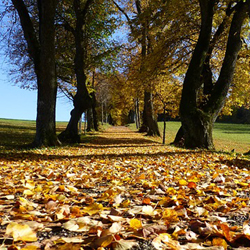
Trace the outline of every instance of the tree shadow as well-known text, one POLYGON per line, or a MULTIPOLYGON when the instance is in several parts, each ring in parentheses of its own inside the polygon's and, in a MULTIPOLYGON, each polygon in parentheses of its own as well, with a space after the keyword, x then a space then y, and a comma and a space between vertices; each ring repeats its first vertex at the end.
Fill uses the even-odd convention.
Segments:
POLYGON ((117 147, 126 146, 131 147, 129 146, 135 147, 157 145, 162 145, 158 142, 156 142, 147 138, 134 138, 130 136, 130 137, 125 133, 123 134, 119 133, 119 135, 126 135, 127 137, 122 136, 122 138, 117 137, 116 138, 115 133, 113 137, 97 136, 94 139, 94 140, 89 141, 88 145, 83 145, 81 146, 89 148, 93 147, 95 148, 102 147, 117 147))
POLYGON ((99 153, 75 155, 66 155, 68 154, 63 155, 49 154, 51 155, 32 152, 30 152, 0 153, 0 159, 3 160, 16 161, 22 159, 20 160, 38 161, 43 160, 47 161, 54 160, 63 160, 67 159, 69 160, 78 159, 82 159, 86 160, 91 159, 91 160, 98 159, 111 159, 131 157, 142 157, 149 158, 171 156, 185 155, 194 154, 199 154, 205 151, 201 150, 199 151, 195 151, 189 150, 191 151, 182 151, 174 152, 170 151, 162 152, 151 152, 153 153, 148 152, 147 154, 143 153, 136 152, 132 153, 129 152, 125 153, 99 153))
POLYGON ((236 159, 227 160, 223 160, 219 162, 221 163, 231 167, 236 166, 241 169, 245 168, 249 170, 250 168, 250 159, 248 160, 249 159, 244 159, 234 158, 236 159))

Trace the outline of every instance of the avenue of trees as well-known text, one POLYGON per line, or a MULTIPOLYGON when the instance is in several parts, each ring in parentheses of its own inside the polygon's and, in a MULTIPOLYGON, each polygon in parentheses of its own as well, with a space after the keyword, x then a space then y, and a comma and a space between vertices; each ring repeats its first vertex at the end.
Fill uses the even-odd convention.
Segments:
POLYGON ((75 143, 81 141, 78 132, 78 123, 84 112, 87 116, 89 129, 98 129, 98 122, 108 122, 119 125, 127 123, 129 115, 133 117, 139 130, 150 135, 160 136, 156 114, 163 113, 173 117, 180 115, 181 127, 176 136, 174 143, 190 148, 214 149, 212 134, 213 125, 220 114, 229 114, 236 107, 249 108, 250 87, 249 80, 250 65, 249 42, 249 24, 250 0, 198 0, 194 1, 180 0, 11 0, 2 2, 6 7, 1 16, 9 20, 5 34, 7 47, 6 51, 13 64, 13 75, 22 87, 38 89, 37 106, 36 135, 32 146, 53 146, 62 143, 75 143), (74 104, 70 120, 65 131, 56 137, 55 118, 56 97, 58 92, 65 94, 74 104))

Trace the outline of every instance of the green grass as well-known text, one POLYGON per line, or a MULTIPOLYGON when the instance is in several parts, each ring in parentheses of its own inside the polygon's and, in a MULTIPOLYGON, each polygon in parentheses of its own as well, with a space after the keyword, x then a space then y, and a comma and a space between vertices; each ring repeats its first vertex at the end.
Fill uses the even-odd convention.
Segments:
MULTIPOLYGON (((233 150, 238 153, 244 153, 250 150, 250 124, 237 124, 219 123, 215 123, 213 133, 213 137, 216 150, 230 152, 233 150)), ((180 127, 180 122, 166 122, 166 145, 174 141, 175 136, 177 132, 180 127)), ((163 122, 159 122, 158 125, 162 134, 163 128, 163 122)), ((131 124, 130 127, 135 131, 135 124, 131 124)))
MULTIPOLYGON (((246 152, 250 150, 250 124, 235 124, 219 123, 215 123, 213 134, 216 150, 229 152, 233 150, 237 153, 242 153, 246 152)), ((17 120, 4 119, 0 119, 0 150, 16 148, 30 143, 33 141, 35 134, 35 121, 17 120)), ((166 144, 170 144, 174 139, 177 132, 180 126, 180 122, 166 122, 166 144)), ((95 136, 95 131, 86 135, 82 134, 81 138, 84 143, 95 136)), ((67 122, 57 122, 57 133, 59 133, 65 129, 67 122)), ((163 122, 159 122, 159 127, 162 133, 163 129, 163 122)), ((135 124, 130 124, 130 129, 136 130, 135 124)), ((105 130, 109 125, 104 124, 101 128, 101 130, 105 130)))
MULTIPOLYGON (((5 119, 1 119, 0 117, 0 151, 6 150, 17 149, 21 148, 26 145, 30 144, 33 142, 36 131, 36 123, 35 121, 25 120, 5 119)), ((86 142, 90 141, 91 140, 95 137, 96 133, 97 132, 90 132, 86 134, 85 135, 84 132, 81 135, 81 141, 86 142)), ((61 133, 66 127, 67 126, 67 122, 57 122, 56 125, 57 130, 57 134, 61 133)), ((106 128, 110 126, 111 125, 103 124, 105 125, 100 125, 100 129, 101 131, 106 129, 106 128)), ((82 127, 84 130, 84 124, 83 122, 82 127)))

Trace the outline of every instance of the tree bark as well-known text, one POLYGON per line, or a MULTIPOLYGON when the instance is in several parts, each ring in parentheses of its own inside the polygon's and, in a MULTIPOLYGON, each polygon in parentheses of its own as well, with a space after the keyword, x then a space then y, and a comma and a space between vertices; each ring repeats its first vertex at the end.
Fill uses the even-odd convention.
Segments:
POLYGON ((144 94, 144 107, 142 121, 142 125, 139 131, 142 132, 147 132, 147 135, 150 136, 160 136, 160 134, 157 122, 154 116, 153 107, 152 94, 149 92, 145 91, 144 94))
POLYGON ((206 60, 209 49, 213 18, 213 8, 215 4, 215 0, 200 0, 201 16, 201 26, 200 35, 185 77, 180 107, 180 113, 184 138, 184 146, 190 148, 199 148, 214 149, 212 135, 213 125, 219 113, 224 105, 233 76, 236 62, 239 51, 241 47, 241 42, 240 35, 243 22, 246 18, 248 3, 238 2, 231 24, 225 56, 218 80, 213 85, 213 89, 209 90, 210 94, 207 101, 201 104, 198 103, 198 92, 202 85, 202 71, 204 74, 204 65, 210 63, 206 60))
POLYGON ((92 108, 89 108, 87 111, 87 132, 89 132, 94 129, 93 116, 92 108))
MULTIPOLYGON (((149 136, 160 136, 160 134, 157 122, 154 115, 152 94, 150 86, 146 86, 148 87, 145 87, 144 96, 144 105, 142 121, 141 128, 140 126, 139 132, 147 132, 148 137, 149 136)), ((146 57, 149 53, 150 43, 147 35, 148 31, 148 27, 146 19, 141 22, 141 29, 142 37, 140 42, 141 44, 141 66, 140 70, 142 74, 144 72, 146 71, 144 62, 146 57)), ((140 0, 136 0, 135 2, 139 17, 142 13, 141 2, 140 0)))
POLYGON ((55 11, 57 3, 57 0, 51 0, 37 1, 39 9, 39 39, 38 39, 28 12, 24 2, 20 0, 11 0, 19 15, 24 34, 28 47, 28 51, 34 63, 35 70, 37 77, 38 96, 37 103, 36 133, 33 145, 34 147, 47 146, 56 146, 59 142, 56 137, 55 118, 55 112, 57 88, 55 66, 55 32, 54 23, 55 11))
POLYGON ((140 127, 140 111, 139 102, 139 98, 136 98, 135 101, 135 116, 136 128, 139 129, 140 127))
POLYGON ((83 9, 82 10, 80 0, 74 0, 73 5, 74 3, 74 9, 76 17, 76 26, 74 31, 75 45, 75 59, 74 57, 75 70, 77 81, 77 92, 73 99, 74 108, 71 112, 71 117, 65 131, 62 132, 59 136, 60 141, 67 143, 80 143, 80 137, 78 134, 77 124, 81 116, 84 111, 91 107, 91 102, 92 102, 87 89, 86 84, 87 77, 84 71, 85 69, 85 59, 86 55, 85 40, 85 36, 83 28, 84 27, 86 15, 90 5, 94 0, 87 0, 83 9))

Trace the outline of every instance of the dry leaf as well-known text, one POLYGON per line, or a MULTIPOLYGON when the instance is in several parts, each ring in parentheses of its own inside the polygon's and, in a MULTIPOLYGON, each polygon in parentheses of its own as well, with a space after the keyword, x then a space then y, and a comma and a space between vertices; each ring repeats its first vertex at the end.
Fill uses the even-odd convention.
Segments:
POLYGON ((19 224, 15 222, 12 222, 7 226, 6 231, 6 235, 8 236, 12 236, 15 242, 16 241, 22 240, 21 241, 33 242, 37 241, 36 232, 31 229, 27 224, 19 224))

